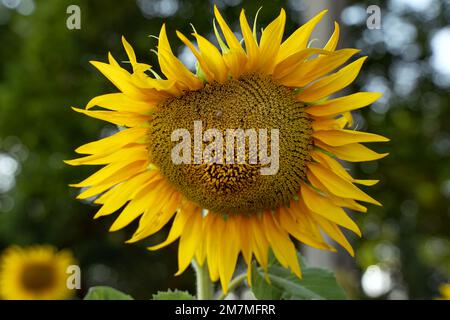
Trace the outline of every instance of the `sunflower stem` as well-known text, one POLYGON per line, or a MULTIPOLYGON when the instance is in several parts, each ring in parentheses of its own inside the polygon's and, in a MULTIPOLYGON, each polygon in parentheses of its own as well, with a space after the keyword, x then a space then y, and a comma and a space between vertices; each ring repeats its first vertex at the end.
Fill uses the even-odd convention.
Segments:
POLYGON ((201 267, 195 259, 192 262, 193 270, 194 268, 196 274, 197 292, 197 300, 212 300, 213 296, 213 284, 210 279, 209 274, 208 268, 206 262, 201 267))
POLYGON ((229 285, 229 288, 227 293, 223 292, 221 294, 218 298, 218 300, 224 300, 230 292, 231 292, 235 289, 246 279, 247 275, 248 274, 244 273, 237 276, 233 279, 231 281, 229 285))

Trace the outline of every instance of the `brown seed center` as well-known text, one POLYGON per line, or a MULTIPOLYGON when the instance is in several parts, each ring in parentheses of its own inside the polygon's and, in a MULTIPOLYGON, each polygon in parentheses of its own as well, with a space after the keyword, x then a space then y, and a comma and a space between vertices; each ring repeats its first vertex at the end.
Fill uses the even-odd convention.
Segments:
POLYGON ((54 274, 55 272, 54 267, 45 263, 31 263, 25 266, 22 273, 22 284, 27 290, 32 291, 42 291, 46 289, 51 288, 54 282, 54 274))
POLYGON ((151 160, 159 167, 163 175, 187 198, 200 206, 213 212, 224 214, 251 214, 267 210, 271 210, 289 202, 299 191, 300 183, 306 179, 306 164, 310 159, 310 151, 312 147, 312 132, 311 121, 302 104, 297 101, 291 89, 278 85, 268 76, 254 74, 243 77, 237 80, 232 79, 223 84, 209 83, 201 90, 189 92, 180 97, 170 98, 160 104, 150 124, 150 143, 149 147, 151 160), (186 154, 186 148, 180 153, 188 163, 175 164, 172 157, 174 149, 185 139, 173 141, 172 132, 185 128, 191 147, 186 154), (219 137, 224 147, 211 149, 209 161, 204 156, 209 144, 216 142, 219 137), (200 124, 203 131, 201 146, 195 145, 196 137, 195 123, 200 124), (273 167, 278 159, 278 169, 275 174, 262 174, 261 168, 273 167), (243 136, 235 135, 233 139, 228 139, 227 133, 231 130, 238 133, 240 129, 247 134, 243 136), (220 136, 206 137, 209 129, 215 129, 220 136), (279 148, 279 157, 275 157, 272 147, 279 148), (233 157, 227 146, 233 140, 233 157), (272 135, 277 130, 278 132, 278 145, 272 135), (266 151, 267 158, 261 157, 261 150, 266 151))

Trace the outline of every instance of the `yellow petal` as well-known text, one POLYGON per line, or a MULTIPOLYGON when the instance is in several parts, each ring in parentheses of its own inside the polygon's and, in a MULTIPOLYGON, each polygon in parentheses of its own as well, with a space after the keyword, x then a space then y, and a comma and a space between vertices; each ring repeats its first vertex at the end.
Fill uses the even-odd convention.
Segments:
POLYGON ((109 153, 96 154, 76 159, 63 161, 66 163, 73 166, 82 165, 102 165, 111 163, 115 162, 119 162, 126 158, 138 160, 148 160, 148 152, 145 146, 141 145, 131 145, 122 148, 113 152, 109 153))
POLYGON ((382 206, 380 203, 371 197, 366 194, 350 182, 342 178, 330 170, 323 166, 319 164, 311 163, 307 165, 309 170, 308 173, 312 173, 327 189, 331 193, 335 195, 340 197, 353 199, 362 201, 382 206))
POLYGON ((324 48, 324 50, 333 51, 336 49, 339 38, 340 28, 339 29, 339 24, 336 22, 334 22, 334 31, 332 35, 327 43, 324 48))
POLYGON ((122 169, 117 171, 115 174, 104 178, 102 181, 85 190, 76 197, 78 199, 87 199, 95 196, 105 191, 118 184, 131 178, 136 175, 141 173, 145 170, 147 166, 146 162, 133 162, 122 169))
POLYGON ((229 50, 223 51, 223 58, 226 65, 232 77, 236 79, 245 71, 245 66, 247 61, 247 57, 244 50, 236 37, 223 18, 218 9, 216 5, 214 5, 214 10, 215 16, 219 24, 223 34, 229 47, 229 50))
POLYGON ((358 179, 354 179, 353 182, 359 184, 367 186, 372 186, 378 183, 380 181, 378 180, 366 180, 358 179))
POLYGON ((220 279, 223 291, 226 293, 228 292, 228 285, 231 279, 234 272, 240 248, 240 241, 238 229, 234 217, 229 217, 225 222, 225 226, 224 231, 222 235, 220 244, 219 263, 219 271, 220 279))
MULTIPOLYGON (((279 216, 280 226, 299 241, 317 249, 322 249, 329 250, 329 246, 323 241, 318 241, 313 235, 305 231, 305 226, 300 225, 293 217, 288 211, 293 210, 293 205, 292 203, 289 209, 285 208, 280 208, 279 212, 279 216)), ((299 210, 298 206, 296 210, 299 210)))
POLYGON ((363 63, 367 57, 363 57, 343 68, 337 72, 318 81, 308 87, 297 95, 297 99, 300 101, 307 101, 307 102, 319 100, 328 96, 344 88, 353 82, 357 76, 361 68, 363 63))
POLYGON ((343 49, 341 50, 335 51, 328 55, 322 55, 317 58, 310 61, 305 65, 301 73, 297 73, 299 77, 302 76, 296 84, 296 86, 302 87, 326 75, 342 65, 346 62, 354 55, 361 50, 355 49, 343 49))
POLYGON ((340 114, 344 112, 355 110, 369 105, 381 97, 383 95, 380 93, 366 92, 360 92, 354 94, 326 101, 323 103, 307 107, 305 110, 308 114, 319 117, 328 116, 334 116, 340 114))
POLYGON ((129 194, 133 195, 129 200, 133 198, 135 194, 147 185, 157 180, 161 180, 162 178, 158 172, 145 170, 130 176, 126 179, 123 179, 123 176, 128 175, 130 173, 123 170, 117 173, 112 179, 108 179, 104 181, 100 184, 93 187, 92 188, 103 186, 105 184, 109 184, 111 181, 115 181, 119 178, 114 178, 117 176, 121 177, 120 183, 115 184, 99 197, 94 200, 94 204, 104 204, 110 200, 110 198, 114 198, 118 191, 116 190, 123 188, 128 190, 132 188, 136 183, 142 182, 141 186, 135 190, 131 190, 129 194), (132 187, 129 186, 132 185, 132 187))
POLYGON ((131 239, 127 242, 135 242, 141 240, 150 236, 161 230, 169 221, 173 216, 177 210, 178 203, 172 202, 172 200, 176 193, 173 188, 162 180, 161 185, 158 190, 155 190, 160 196, 155 205, 148 205, 144 213, 140 219, 138 228, 131 239))
POLYGON ((343 129, 347 123, 347 119, 343 118, 345 117, 342 117, 338 118, 323 118, 315 119, 312 123, 312 125, 314 132, 319 132, 322 130, 332 130, 343 129))
POLYGON ((144 128, 131 128, 129 129, 123 130, 110 136, 84 145, 76 149, 75 151, 80 154, 99 154, 111 152, 119 149, 124 146, 132 143, 136 143, 142 138, 148 134, 148 129, 144 128))
MULTIPOLYGON (((314 238, 319 240, 319 241, 323 242, 325 241, 322 233, 316 220, 312 218, 318 215, 314 213, 308 208, 303 200, 298 200, 297 204, 300 209, 301 215, 298 210, 291 210, 291 214, 293 214, 298 222, 306 226, 310 232, 314 234, 314 238)), ((332 246, 328 244, 330 252, 331 251, 336 253, 336 249, 332 246)), ((300 192, 299 194, 299 199, 302 199, 300 192)))
POLYGON ((196 37, 200 52, 208 68, 213 75, 214 76, 213 80, 215 80, 221 83, 227 81, 228 71, 222 56, 217 48, 205 38, 195 33, 193 35, 196 37))
POLYGON ((199 207, 190 217, 185 226, 180 238, 178 252, 178 262, 179 268, 176 275, 180 275, 190 264, 194 256, 196 250, 202 240, 203 236, 202 232, 202 228, 203 218, 199 207))
POLYGON ((136 67, 137 63, 137 61, 135 53, 132 47, 129 43, 125 38, 126 37, 122 36, 122 43, 124 47, 130 62, 132 65, 133 69, 136 67))
POLYGON ((353 257, 354 255, 354 251, 351 245, 345 237, 344 235, 337 225, 330 221, 318 215, 314 215, 312 219, 316 220, 325 233, 338 243, 353 257))
POLYGON ((288 234, 282 229, 279 226, 273 218, 272 213, 263 213, 263 222, 265 233, 270 244, 277 259, 283 266, 288 267, 294 272, 294 274, 301 278, 301 272, 295 247, 293 243, 290 239, 288 234))
POLYGON ((343 209, 339 207, 334 205, 325 197, 321 195, 310 187, 305 184, 302 184, 301 189, 301 195, 306 205, 311 211, 352 231, 361 237, 361 232, 359 228, 355 222, 347 215, 343 209))
POLYGON ((148 249, 154 251, 152 250, 157 250, 170 244, 180 237, 189 218, 194 212, 195 211, 184 210, 180 210, 176 215, 168 236, 166 240, 163 242, 157 245, 149 247, 148 249))
POLYGON ((280 15, 263 30, 260 41, 260 71, 267 74, 271 74, 275 66, 276 61, 276 57, 280 49, 280 45, 282 40, 285 25, 286 17, 285 11, 281 9, 280 15))
POLYGON ((251 236, 249 232, 250 228, 251 228, 248 221, 251 218, 241 215, 238 216, 238 221, 237 225, 239 229, 240 236, 241 242, 241 249, 244 259, 247 264, 251 264, 252 256, 251 240, 251 236))
POLYGON ((122 93, 112 93, 95 97, 89 101, 86 107, 87 110, 95 106, 111 110, 125 112, 131 112, 143 114, 148 114, 153 111, 157 103, 155 102, 137 100, 133 99, 126 95, 122 93))
POLYGON ((231 49, 226 53, 223 54, 223 59, 229 71, 230 76, 235 79, 237 79, 244 73, 245 69, 245 59, 242 59, 242 57, 241 53, 240 53, 235 50, 231 49))
POLYGON ((145 93, 146 97, 145 101, 151 104, 159 103, 163 99, 172 96, 178 96, 181 92, 177 86, 177 82, 173 80, 163 79, 157 79, 149 77, 146 73, 142 72, 131 75, 131 79, 134 85, 140 89, 145 93))
POLYGON ((343 167, 341 163, 329 156, 324 153, 319 151, 313 150, 311 153, 312 158, 316 161, 329 168, 335 172, 335 173, 348 180, 352 180, 353 179, 351 175, 347 172, 347 169, 343 167))
POLYGON ((348 126, 349 127, 353 127, 353 123, 354 123, 353 117, 351 113, 352 112, 345 112, 341 115, 347 120, 348 126))
POLYGON ((241 29, 245 44, 246 52, 248 58, 247 65, 247 72, 251 72, 254 71, 256 66, 259 65, 260 57, 259 48, 256 42, 247 20, 244 9, 241 9, 240 20, 241 29))
POLYGON ((148 70, 152 67, 150 65, 142 63, 138 63, 136 57, 135 53, 133 48, 125 38, 126 37, 122 36, 122 42, 130 63, 131 63, 133 70, 134 76, 143 77, 147 77, 144 72, 148 70))
POLYGON ((117 174, 121 171, 128 171, 132 174, 135 174, 134 170, 129 170, 131 164, 133 166, 130 168, 140 168, 141 172, 145 169, 147 161, 144 160, 136 161, 135 160, 112 163, 97 171, 93 174, 84 180, 79 183, 70 185, 71 187, 75 187, 79 188, 83 187, 87 187, 104 183, 104 181, 117 174))
POLYGON ((268 266, 269 243, 265 234, 261 231, 264 227, 260 218, 255 216, 255 219, 249 220, 251 226, 251 230, 250 230, 252 238, 251 242, 252 247, 254 250, 256 258, 258 262, 263 268, 263 269, 267 270, 268 266))
POLYGON ((245 53, 240 43, 222 16, 216 5, 214 5, 214 13, 217 20, 228 45, 231 50, 235 50, 240 56, 245 56, 245 53))
POLYGON ((315 27, 320 21, 325 14, 326 14, 328 10, 322 11, 306 23, 300 27, 293 33, 289 36, 287 40, 282 43, 277 58, 277 62, 281 61, 293 54, 301 50, 305 49, 309 41, 310 36, 315 27))
POLYGON ((169 42, 167 37, 165 25, 163 24, 160 32, 158 46, 158 58, 161 70, 168 79, 175 81, 184 85, 187 89, 191 90, 195 90, 199 89, 203 87, 202 81, 189 71, 179 60, 173 53, 169 42))
MULTIPOLYGON (((347 198, 344 198, 336 196, 330 192, 329 191, 326 195, 327 199, 333 204, 339 207, 347 208, 350 209, 361 212, 367 212, 367 208, 355 201, 355 200, 347 198)), ((316 188, 324 192, 328 190, 321 181, 317 179, 314 175, 310 174, 309 173, 308 178, 309 182, 316 188)))
POLYGON ((206 247, 208 267, 210 275, 211 281, 217 281, 219 278, 219 250, 221 242, 221 238, 223 234, 225 225, 223 218, 216 214, 210 212, 205 219, 205 230, 207 231, 206 238, 206 247))
POLYGON ((315 141, 315 145, 331 153, 337 157, 343 160, 353 162, 359 162, 377 160, 383 158, 389 154, 387 153, 379 154, 364 146, 358 143, 356 143, 335 147, 330 146, 319 141, 315 141))
POLYGON ((136 127, 141 125, 147 122, 151 119, 149 116, 144 115, 130 112, 106 111, 93 111, 75 108, 71 108, 75 111, 86 115, 90 117, 106 121, 120 126, 129 127, 136 127))
POLYGON ((385 142, 389 141, 389 139, 379 135, 375 134, 357 131, 351 130, 327 130, 325 131, 317 131, 313 133, 313 137, 320 140, 325 143, 331 146, 340 146, 353 143, 362 142, 385 142))
POLYGON ((148 207, 152 207, 156 206, 162 202, 161 195, 161 188, 158 188, 159 181, 153 181, 136 194, 136 196, 132 199, 114 222, 110 228, 110 231, 115 231, 119 230, 123 228, 129 224, 143 213, 148 207))
POLYGON ((101 216, 108 215, 114 212, 120 208, 129 200, 134 199, 135 194, 144 188, 147 184, 151 183, 153 174, 147 171, 137 175, 130 179, 117 186, 113 189, 107 192, 100 197, 96 203, 104 203, 100 210, 99 210, 95 216, 96 219, 101 216))
POLYGON ((206 241, 204 241, 205 237, 204 239, 205 232, 204 231, 205 224, 203 221, 202 228, 203 228, 201 232, 202 236, 203 234, 203 238, 202 240, 197 247, 195 254, 195 259, 197 262, 199 266, 204 266, 204 265, 206 261, 206 241))
POLYGON ((185 37, 181 32, 177 31, 176 33, 178 37, 191 51, 197 59, 200 66, 208 81, 209 82, 215 81, 213 73, 210 71, 209 67, 205 61, 200 53, 190 41, 190 40, 185 37))
POLYGON ((275 79, 281 79, 291 73, 295 70, 303 70, 302 67, 308 65, 306 59, 315 54, 330 55, 334 53, 320 49, 314 48, 308 48, 303 50, 299 51, 280 61, 276 66, 273 74, 275 79))
POLYGON ((359 203, 352 199, 337 197, 331 194, 328 194, 328 197, 333 204, 337 206, 350 209, 356 211, 365 213, 366 211, 367 213, 367 208, 359 203))
POLYGON ((111 66, 116 67, 118 71, 119 71, 126 75, 126 74, 130 74, 125 69, 121 68, 119 64, 115 59, 109 51, 108 53, 108 61, 111 66))
POLYGON ((252 266, 251 262, 249 263, 247 263, 247 282, 251 289, 252 285, 252 266))
POLYGON ((149 88, 141 88, 135 84, 136 75, 131 75, 129 72, 122 68, 120 66, 110 53, 109 56, 109 60, 110 64, 94 61, 89 62, 95 67, 103 74, 121 91, 128 96, 134 99, 141 100, 148 100, 160 98, 164 95, 157 91, 158 87, 157 86, 149 88))
POLYGON ((131 97, 137 99, 146 99, 146 95, 134 85, 133 85, 132 81, 131 76, 128 72, 117 65, 113 65, 95 61, 89 62, 100 71, 109 80, 121 91, 131 97))
POLYGON ((289 73, 279 80, 283 85, 295 87, 303 87, 334 70, 343 64, 360 50, 354 49, 343 49, 338 51, 330 52, 327 54, 323 54, 316 58, 305 62, 304 64, 298 65, 291 69, 289 73))

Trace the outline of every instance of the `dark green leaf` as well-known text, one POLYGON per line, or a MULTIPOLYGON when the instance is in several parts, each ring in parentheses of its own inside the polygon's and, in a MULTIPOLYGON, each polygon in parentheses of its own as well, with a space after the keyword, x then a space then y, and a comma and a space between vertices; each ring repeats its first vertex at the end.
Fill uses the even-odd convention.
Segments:
POLYGON ((260 300, 277 300, 281 299, 282 291, 275 287, 270 285, 266 280, 264 276, 264 272, 259 270, 256 266, 256 264, 252 264, 252 291, 256 298, 260 300))
POLYGON ((265 280, 264 275, 264 271, 260 268, 253 268, 252 285, 252 291, 257 299, 319 299, 340 300, 346 298, 344 291, 338 284, 332 272, 328 270, 319 268, 308 268, 303 260, 299 255, 299 259, 302 267, 302 279, 300 279, 289 270, 281 266, 278 262, 271 260, 271 264, 269 264, 267 275, 270 281, 270 283, 265 280))

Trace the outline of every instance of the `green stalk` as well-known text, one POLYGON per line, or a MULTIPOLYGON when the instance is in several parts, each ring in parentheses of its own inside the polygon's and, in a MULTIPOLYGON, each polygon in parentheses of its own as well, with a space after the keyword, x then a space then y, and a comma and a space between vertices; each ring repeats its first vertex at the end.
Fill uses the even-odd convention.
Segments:
POLYGON ((197 262, 195 259, 191 262, 196 274, 197 292, 197 300, 213 300, 213 285, 210 279, 208 270, 206 262, 201 267, 197 262))
POLYGON ((248 274, 244 273, 242 274, 237 276, 230 282, 229 287, 228 293, 226 295, 223 291, 221 294, 218 298, 218 300, 224 300, 228 294, 229 293, 233 291, 235 289, 246 279, 247 275, 248 274))

